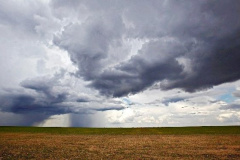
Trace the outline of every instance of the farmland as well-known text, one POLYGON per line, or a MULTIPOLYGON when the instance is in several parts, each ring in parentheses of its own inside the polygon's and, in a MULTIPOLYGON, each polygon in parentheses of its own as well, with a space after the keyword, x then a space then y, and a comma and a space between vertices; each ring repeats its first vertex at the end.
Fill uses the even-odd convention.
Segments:
POLYGON ((180 127, 158 128, 60 128, 14 127, 0 127, 0 159, 240 159, 240 127, 236 126, 230 126, 226 127, 180 127))

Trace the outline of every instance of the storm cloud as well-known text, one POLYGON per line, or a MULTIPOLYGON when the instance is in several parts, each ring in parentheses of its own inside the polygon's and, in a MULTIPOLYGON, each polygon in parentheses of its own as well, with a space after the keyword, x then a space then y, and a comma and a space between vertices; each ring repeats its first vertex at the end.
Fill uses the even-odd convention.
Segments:
MULTIPOLYGON (((137 110, 145 105, 164 108, 167 115, 167 108, 187 110, 176 105, 195 105, 195 98, 196 104, 201 105, 201 99, 196 96, 202 96, 204 91, 208 92, 212 88, 238 81, 240 77, 240 17, 240 0, 184 0, 180 1, 172 0, 114 0, 83 0, 77 1, 73 0, 19 1, 9 0, 0 4, 0 51, 1 57, 0 62, 0 113, 6 117, 15 115, 27 115, 23 124, 30 125, 45 120, 54 115, 70 114, 73 120, 72 125, 93 126, 95 112, 100 116, 107 114, 113 114, 109 119, 114 122, 114 113, 117 120, 122 116, 134 120, 134 114, 145 115, 132 109, 137 110), (26 122, 35 115, 35 122, 26 122), (149 98, 144 97, 145 93, 149 94, 149 98), (82 118, 81 122, 76 120, 82 118), (141 96, 146 98, 141 100, 141 96)), ((203 105, 212 105, 215 110, 221 102, 220 110, 239 110, 237 99, 240 95, 236 85, 230 89, 228 94, 236 96, 230 103, 226 105, 222 97, 227 94, 219 90, 206 97, 207 101, 220 103, 207 103, 203 105)), ((152 115, 148 115, 145 121, 150 121, 152 115)), ((158 119, 156 114, 154 119, 158 119)))
MULTIPOLYGON (((234 0, 230 1, 187 1, 188 3, 184 1, 138 1, 138 5, 132 2, 126 1, 116 1, 117 5, 111 5, 107 11, 101 4, 95 3, 84 3, 87 10, 94 10, 95 14, 89 16, 87 20, 81 23, 77 23, 66 26, 65 30, 54 39, 54 44, 68 51, 72 61, 78 66, 77 75, 91 82, 90 86, 100 91, 101 94, 117 97, 130 94, 134 94, 144 90, 157 83, 160 83, 160 89, 166 90, 170 89, 179 88, 189 92, 194 92, 200 90, 209 88, 223 83, 235 81, 240 78, 239 65, 240 56, 239 52, 240 42, 239 36, 240 26, 240 20, 236 15, 240 14, 240 6, 238 1, 234 0), (138 53, 127 58, 120 58, 117 64, 112 59, 110 48, 116 45, 121 46, 126 39, 141 39, 146 41, 138 53)), ((123 57, 127 55, 123 52, 123 57)))
POLYGON ((37 118, 36 121, 40 121, 45 119, 53 115, 69 114, 70 113, 76 114, 93 113, 96 111, 119 110, 123 109, 124 107, 116 101, 108 101, 103 99, 101 103, 96 99, 89 99, 88 97, 80 96, 71 92, 69 87, 61 82, 66 74, 64 71, 57 73, 52 76, 48 76, 38 77, 32 79, 28 79, 20 83, 22 87, 20 90, 9 89, 5 89, 0 98, 0 105, 1 103, 0 111, 4 112, 8 112, 17 114, 21 114, 27 116, 32 115, 36 115, 37 118))

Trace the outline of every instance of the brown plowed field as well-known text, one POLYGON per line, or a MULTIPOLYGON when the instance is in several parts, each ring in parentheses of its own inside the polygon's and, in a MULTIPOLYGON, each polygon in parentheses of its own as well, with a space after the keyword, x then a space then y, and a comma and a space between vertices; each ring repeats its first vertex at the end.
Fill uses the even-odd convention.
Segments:
POLYGON ((0 159, 76 159, 150 159, 233 159, 240 160, 240 135, 231 134, 223 135, 200 134, 198 135, 60 135, 44 133, 0 133, 0 159))

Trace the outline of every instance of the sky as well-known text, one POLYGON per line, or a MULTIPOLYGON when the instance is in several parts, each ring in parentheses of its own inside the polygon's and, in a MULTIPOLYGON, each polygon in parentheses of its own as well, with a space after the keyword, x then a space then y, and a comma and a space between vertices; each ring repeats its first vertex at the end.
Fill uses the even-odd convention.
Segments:
POLYGON ((234 0, 117 0, 0 0, 0 122, 0 126, 88 127, 152 127, 179 126, 240 125, 240 0, 234 0))

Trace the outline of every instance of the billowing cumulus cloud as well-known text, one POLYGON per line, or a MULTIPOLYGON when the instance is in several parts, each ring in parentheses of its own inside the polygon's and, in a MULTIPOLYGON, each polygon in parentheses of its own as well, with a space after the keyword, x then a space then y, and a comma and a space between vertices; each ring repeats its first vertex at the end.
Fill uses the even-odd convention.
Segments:
MULTIPOLYGON (((55 115, 71 114, 73 126, 86 126, 96 122, 93 115, 106 116, 102 123, 106 123, 107 119, 114 124, 136 122, 165 122, 164 117, 172 119, 179 117, 191 118, 192 116, 182 114, 182 110, 187 112, 201 115, 201 109, 195 111, 188 109, 190 105, 195 108, 211 106, 218 111, 230 112, 238 109, 239 92, 237 88, 240 77, 240 39, 239 35, 240 31, 240 4, 238 0, 197 0, 193 1, 187 0, 182 1, 168 0, 138 0, 134 1, 120 0, 113 1, 107 0, 100 1, 96 0, 66 1, 61 0, 27 1, 11 1, 1 2, 0 9, 0 52, 1 56, 0 71, 1 78, 0 83, 0 113, 6 117, 16 115, 24 115, 28 117, 37 116, 33 123, 23 123, 29 125, 39 123, 55 115), (227 94, 222 91, 215 89, 208 91, 207 89, 229 84, 230 82, 232 88, 227 94), (164 113, 156 112, 163 117, 153 114, 158 107, 170 107, 169 114, 166 109, 162 109, 164 113), (152 115, 141 113, 147 106, 153 109, 152 115), (235 96, 228 102, 222 98, 231 95, 235 96), (140 99, 144 94, 148 94, 148 98, 140 99), (204 102, 200 102, 199 97, 204 97, 204 102), (78 117, 83 120, 78 122, 78 117)), ((214 122, 222 120, 218 112, 214 112, 214 122)), ((210 114, 204 107, 204 113, 210 114)))
MULTIPOLYGON (((107 11, 101 4, 95 3, 86 3, 85 8, 90 12, 92 9, 95 14, 87 15, 87 20, 74 23, 66 27, 64 31, 54 39, 55 44, 68 51, 72 60, 78 67, 78 75, 91 82, 90 86, 98 89, 101 93, 106 95, 121 96, 142 91, 156 83, 160 82, 160 88, 165 90, 176 88, 180 88, 186 91, 191 92, 207 88, 224 83, 238 80, 240 76, 239 68, 239 33, 240 25, 238 17, 239 9, 238 1, 199 1, 189 2, 161 1, 157 2, 151 1, 140 1, 138 4, 121 0, 118 5, 111 5, 107 11), (110 48, 116 45, 122 45, 124 39, 141 39, 146 41, 136 55, 132 55, 129 59, 120 58, 119 63, 112 65, 110 48)), ((122 56, 127 56, 124 52, 122 56)))

